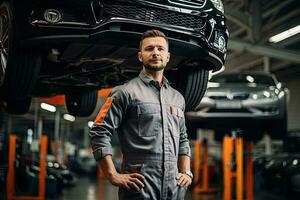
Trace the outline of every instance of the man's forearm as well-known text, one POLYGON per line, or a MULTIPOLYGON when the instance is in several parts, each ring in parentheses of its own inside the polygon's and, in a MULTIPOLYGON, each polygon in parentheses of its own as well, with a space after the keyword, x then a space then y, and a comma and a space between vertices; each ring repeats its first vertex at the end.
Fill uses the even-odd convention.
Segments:
POLYGON ((182 155, 178 157, 178 166, 179 172, 186 172, 191 170, 190 165, 190 157, 185 155, 182 155))
POLYGON ((109 181, 114 173, 115 174, 117 172, 115 168, 114 164, 112 160, 112 156, 110 155, 105 156, 104 158, 100 159, 98 163, 100 164, 101 168, 102 169, 105 176, 109 181))

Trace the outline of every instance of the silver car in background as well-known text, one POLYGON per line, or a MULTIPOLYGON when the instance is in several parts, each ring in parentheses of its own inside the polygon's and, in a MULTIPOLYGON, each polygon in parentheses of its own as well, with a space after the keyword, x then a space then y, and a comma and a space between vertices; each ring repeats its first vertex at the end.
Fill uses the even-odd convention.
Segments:
POLYGON ((216 130, 216 139, 219 140, 223 137, 225 133, 238 128, 242 130, 245 138, 256 140, 260 139, 265 131, 275 139, 282 139, 286 135, 287 129, 287 105, 289 98, 289 90, 283 86, 283 84, 278 81, 274 75, 266 73, 248 73, 242 72, 244 73, 225 73, 216 75, 212 77, 208 84, 208 88, 205 95, 195 111, 187 113, 187 125, 190 130, 197 128, 208 128, 216 130))

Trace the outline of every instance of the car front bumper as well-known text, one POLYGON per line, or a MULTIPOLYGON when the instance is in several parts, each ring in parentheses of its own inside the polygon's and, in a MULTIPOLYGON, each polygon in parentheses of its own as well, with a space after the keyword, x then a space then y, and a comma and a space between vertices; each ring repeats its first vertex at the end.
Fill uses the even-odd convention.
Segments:
POLYGON ((248 127, 250 128, 256 126, 268 126, 274 122, 280 120, 284 120, 285 116, 285 107, 283 99, 263 99, 259 101, 250 100, 240 101, 220 101, 210 100, 206 96, 196 111, 186 113, 186 116, 188 123, 197 125, 197 126, 205 128, 232 127, 248 127))
POLYGON ((47 6, 41 6, 33 9, 29 17, 30 27, 26 29, 29 32, 22 37, 22 44, 27 46, 38 45, 49 45, 61 42, 80 42, 92 44, 99 43, 118 45, 137 48, 142 33, 152 28, 161 30, 167 35, 170 40, 170 52, 175 55, 191 58, 190 65, 204 66, 210 70, 219 70, 224 64, 228 34, 224 16, 218 15, 217 18, 215 13, 207 13, 200 9, 197 11, 189 9, 182 9, 169 5, 146 3, 148 1, 129 1, 125 4, 120 1, 115 2, 127 9, 131 8, 127 18, 125 12, 121 13, 122 7, 118 10, 115 4, 115 9, 110 9, 109 14, 99 17, 99 13, 105 10, 105 5, 96 7, 92 4, 88 7, 86 15, 82 15, 80 9, 76 7, 71 9, 67 6, 56 8, 65 14, 66 18, 56 23, 49 23, 44 18, 44 13, 47 8, 57 7, 57 5, 47 4, 47 6), (138 9, 141 14, 132 14, 133 8, 138 9), (216 19, 214 23, 219 24, 213 27, 209 20, 216 19), (220 47, 220 42, 225 43, 223 48, 220 47), (167 17, 167 21, 159 23, 167 17), (193 28, 194 21, 198 21, 193 28), (220 37, 224 38, 224 41, 220 41, 220 37))

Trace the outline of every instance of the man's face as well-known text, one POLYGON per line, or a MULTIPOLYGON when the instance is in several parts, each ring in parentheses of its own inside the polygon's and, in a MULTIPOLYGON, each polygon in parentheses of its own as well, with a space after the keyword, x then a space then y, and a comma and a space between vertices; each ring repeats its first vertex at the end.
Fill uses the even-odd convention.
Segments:
POLYGON ((151 71, 160 71, 164 69, 169 61, 170 54, 169 54, 167 41, 162 37, 148 37, 150 38, 145 38, 142 42, 140 52, 138 53, 139 61, 142 62, 145 68, 151 71))

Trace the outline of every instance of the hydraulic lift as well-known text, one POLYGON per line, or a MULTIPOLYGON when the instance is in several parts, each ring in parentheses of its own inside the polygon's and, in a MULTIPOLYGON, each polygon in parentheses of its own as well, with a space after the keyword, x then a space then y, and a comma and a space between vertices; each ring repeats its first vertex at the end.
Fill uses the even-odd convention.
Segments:
POLYGON ((194 168, 194 173, 195 175, 194 182, 196 185, 194 189, 195 194, 196 193, 216 193, 218 189, 214 188, 210 188, 209 185, 209 161, 208 148, 209 150, 208 144, 206 139, 201 140, 203 141, 197 140, 195 142, 195 152, 194 159, 195 157, 194 168))
POLYGON ((223 200, 232 200, 234 185, 235 187, 236 195, 236 199, 239 200, 247 199, 248 200, 253 200, 253 170, 252 151, 253 141, 243 141, 242 135, 242 131, 232 131, 230 136, 225 136, 223 139, 223 152, 222 150, 223 158, 223 200), (246 163, 245 169, 244 167, 244 154, 246 159, 246 163), (245 186, 246 197, 244 199, 244 184, 245 186), (245 185, 244 182, 244 169, 246 170, 245 177, 245 185), (245 148, 245 155, 244 152, 244 146, 245 148))
POLYGON ((45 200, 45 196, 46 184, 45 180, 46 178, 46 164, 47 146, 48 140, 47 136, 41 136, 39 140, 40 142, 40 162, 39 185, 39 189, 38 196, 15 196, 15 170, 16 152, 16 148, 17 136, 15 135, 10 135, 9 140, 9 156, 8 165, 7 186, 7 199, 10 200, 45 200))

